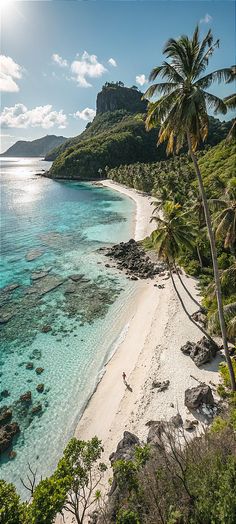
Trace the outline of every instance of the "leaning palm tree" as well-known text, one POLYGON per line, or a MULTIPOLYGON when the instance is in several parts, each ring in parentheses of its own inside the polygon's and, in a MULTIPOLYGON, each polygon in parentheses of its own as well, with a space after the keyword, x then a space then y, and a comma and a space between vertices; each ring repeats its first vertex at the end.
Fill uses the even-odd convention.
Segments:
POLYGON ((192 300, 202 309, 200 304, 193 298, 179 274, 175 261, 177 256, 179 256, 183 247, 186 247, 192 251, 195 237, 192 227, 185 221, 180 213, 180 206, 168 200, 164 205, 162 211, 162 217, 158 216, 154 216, 153 218, 157 223, 157 229, 153 231, 151 238, 153 247, 156 249, 159 259, 164 261, 167 264, 173 286, 185 313, 191 322, 215 345, 215 343, 208 333, 192 318, 187 309, 176 285, 173 274, 173 267, 183 286, 192 300))
POLYGON ((232 254, 235 254, 236 242, 236 178, 232 178, 228 186, 225 196, 225 199, 211 199, 209 202, 210 208, 216 213, 213 219, 213 224, 215 231, 216 238, 224 239, 224 247, 231 250, 232 254))
POLYGON ((227 109, 225 103, 218 97, 208 92, 207 88, 215 81, 229 81, 232 76, 231 68, 220 69, 201 76, 207 68, 209 60, 215 49, 220 44, 218 39, 215 43, 210 29, 201 42, 199 38, 199 30, 197 26, 191 39, 186 34, 177 39, 171 38, 166 44, 163 51, 170 62, 164 61, 162 65, 154 68, 150 75, 150 81, 155 80, 159 74, 165 81, 156 83, 149 87, 144 96, 149 98, 158 93, 162 95, 160 99, 149 105, 146 125, 147 129, 160 126, 158 145, 167 140, 167 153, 171 153, 176 149, 177 153, 187 140, 188 148, 198 180, 200 193, 202 198, 208 234, 210 242, 215 281, 217 290, 217 298, 219 318, 225 355, 229 371, 232 389, 236 392, 236 381, 228 347, 226 325, 224 315, 215 241, 210 214, 200 169, 195 151, 200 143, 207 138, 209 123, 207 111, 207 107, 217 112, 226 113, 227 109))

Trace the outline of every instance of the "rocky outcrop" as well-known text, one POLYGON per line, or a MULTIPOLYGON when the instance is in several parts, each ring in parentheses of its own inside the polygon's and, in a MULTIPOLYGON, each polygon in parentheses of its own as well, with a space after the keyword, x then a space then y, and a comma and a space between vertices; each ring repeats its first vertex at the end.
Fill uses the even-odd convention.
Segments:
POLYGON ((201 340, 195 343, 188 341, 185 345, 181 347, 181 351, 186 355, 189 355, 198 367, 214 359, 219 348, 216 343, 211 341, 204 336, 201 340))
POLYGON ((118 460, 122 459, 125 460, 132 460, 133 456, 134 456, 135 446, 139 445, 140 443, 139 439, 133 434, 127 431, 125 431, 123 437, 123 439, 118 443, 116 451, 111 454, 109 458, 110 461, 112 465, 118 460))
POLYGON ((6 406, 3 406, 0 410, 0 426, 2 426, 6 424, 11 420, 12 416, 12 409, 6 406))
POLYGON ((4 452, 11 446, 14 436, 18 434, 20 431, 19 425, 15 422, 11 422, 13 423, 7 424, 5 425, 0 428, 0 453, 4 452))
POLYGON ((193 410, 195 410, 202 406, 203 404, 207 406, 214 406, 214 400, 211 388, 207 385, 203 383, 201 384, 200 384, 196 387, 190 388, 185 391, 185 405, 188 409, 193 410))
POLYGON ((112 83, 108 83, 103 86, 101 93, 100 91, 97 96, 96 109, 97 114, 102 113, 119 110, 123 109, 131 113, 144 113, 147 108, 147 101, 142 99, 143 93, 136 89, 132 88, 125 87, 120 83, 122 85, 112 83))
POLYGON ((125 270, 126 274, 132 277, 144 279, 149 278, 154 278, 154 276, 162 272, 164 268, 164 264, 159 262, 155 264, 151 260, 146 253, 134 239, 130 239, 127 243, 121 242, 120 244, 116 244, 105 253, 105 256, 109 257, 115 261, 118 269, 125 270))

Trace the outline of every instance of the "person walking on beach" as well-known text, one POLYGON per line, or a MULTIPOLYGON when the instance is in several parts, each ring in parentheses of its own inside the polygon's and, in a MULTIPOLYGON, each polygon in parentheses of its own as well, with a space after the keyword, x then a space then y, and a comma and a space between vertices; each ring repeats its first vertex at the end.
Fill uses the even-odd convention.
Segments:
POLYGON ((122 373, 123 381, 126 382, 126 376, 125 372, 122 373))

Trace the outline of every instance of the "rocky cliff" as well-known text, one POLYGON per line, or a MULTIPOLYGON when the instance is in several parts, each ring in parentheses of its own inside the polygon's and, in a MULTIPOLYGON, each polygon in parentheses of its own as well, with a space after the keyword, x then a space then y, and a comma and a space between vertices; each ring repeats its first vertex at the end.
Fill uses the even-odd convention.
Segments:
POLYGON ((126 110, 130 113, 144 113, 147 108, 147 101, 141 99, 143 94, 134 86, 133 88, 124 87, 121 82, 114 84, 110 83, 106 83, 98 94, 97 96, 96 109, 97 114, 106 112, 110 111, 114 111, 122 109, 126 110))
POLYGON ((0 156, 19 157, 43 157, 49 153, 49 151, 59 146, 68 140, 64 136, 47 135, 41 138, 31 141, 25 141, 21 140, 17 142, 3 153, 0 156))

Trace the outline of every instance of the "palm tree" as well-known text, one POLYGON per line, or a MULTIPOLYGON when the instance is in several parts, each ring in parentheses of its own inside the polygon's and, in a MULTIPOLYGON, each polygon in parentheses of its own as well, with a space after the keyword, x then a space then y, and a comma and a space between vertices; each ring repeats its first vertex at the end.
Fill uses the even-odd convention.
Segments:
POLYGON ((195 151, 200 143, 206 139, 208 133, 209 121, 207 111, 207 106, 217 112, 226 113, 227 109, 225 103, 218 97, 205 90, 215 81, 228 81, 233 77, 231 68, 220 69, 201 76, 207 68, 209 60, 219 43, 218 39, 215 43, 210 29, 201 42, 199 38, 199 29, 197 26, 191 39, 186 34, 177 39, 171 38, 166 44, 163 52, 170 61, 164 61, 162 65, 154 68, 150 75, 150 81, 155 80, 159 74, 166 81, 152 84, 143 96, 150 99, 156 92, 162 95, 160 99, 153 103, 149 104, 146 126, 148 130, 160 125, 158 145, 167 140, 167 153, 171 153, 176 149, 177 153, 187 140, 189 153, 193 163, 199 186, 200 193, 202 198, 212 257, 214 276, 217 292, 217 298, 219 318, 225 355, 229 371, 232 390, 236 392, 236 381, 228 347, 226 325, 224 315, 216 248, 210 213, 202 178, 195 151))
POLYGON ((192 250, 195 237, 191 226, 183 220, 182 216, 180 213, 181 206, 170 201, 167 201, 162 208, 162 219, 159 215, 152 218, 158 223, 158 227, 151 235, 152 244, 155 248, 158 254, 159 259, 167 263, 173 286, 183 308, 190 321, 197 326, 208 339, 214 344, 215 343, 208 333, 196 322, 193 319, 187 310, 185 305, 176 285, 173 275, 172 266, 173 266, 182 285, 192 300, 202 309, 201 305, 194 299, 182 280, 175 263, 176 257, 179 256, 182 247, 184 246, 192 250))
MULTIPOLYGON (((236 93, 233 93, 224 98, 225 105, 226 105, 228 109, 232 110, 236 108, 236 93)), ((235 137, 236 133, 236 118, 234 118, 232 126, 229 132, 227 137, 227 141, 231 141, 235 137)), ((228 83, 232 82, 235 80, 236 76, 236 67, 234 64, 231 69, 231 78, 226 82, 228 83)))
POLYGON ((224 239, 224 247, 231 250, 232 254, 235 254, 236 232, 236 178, 234 178, 229 182, 224 201, 223 199, 213 199, 209 201, 210 208, 214 211, 216 211, 216 215, 213 219, 213 226, 214 224, 216 238, 224 239))

